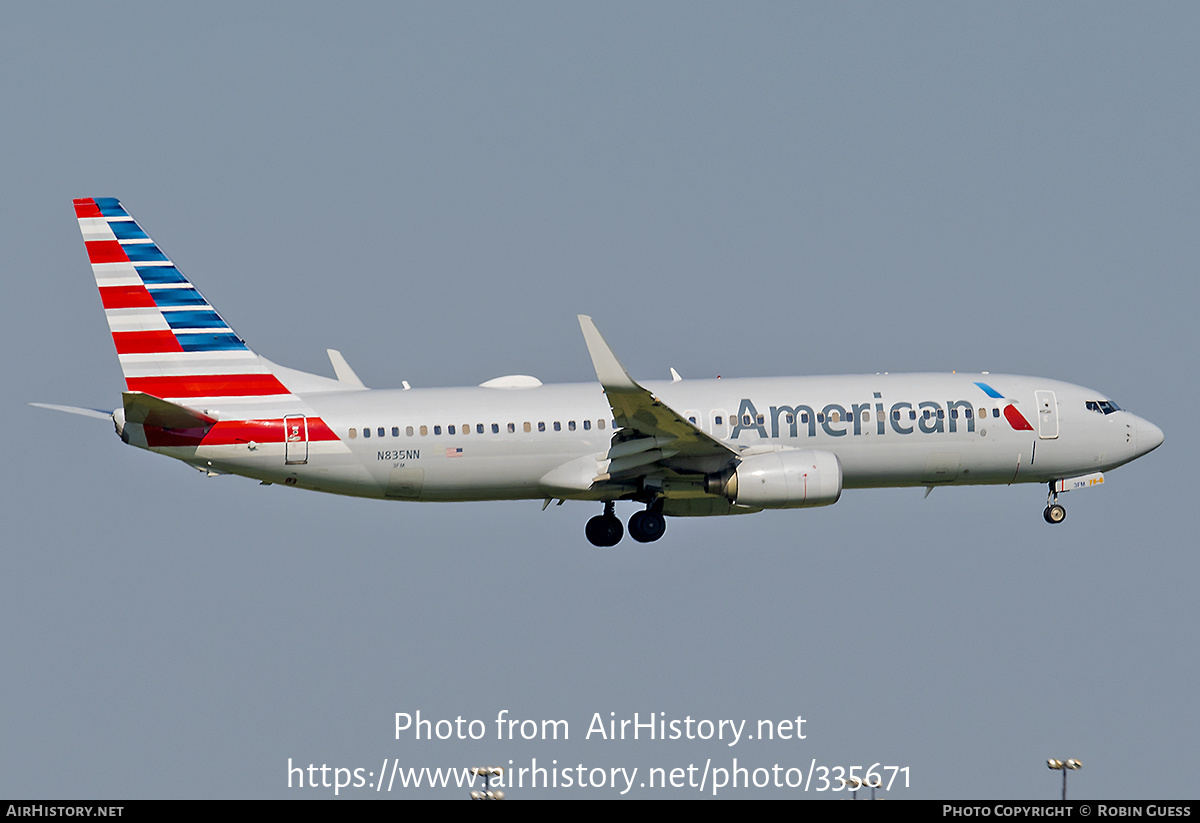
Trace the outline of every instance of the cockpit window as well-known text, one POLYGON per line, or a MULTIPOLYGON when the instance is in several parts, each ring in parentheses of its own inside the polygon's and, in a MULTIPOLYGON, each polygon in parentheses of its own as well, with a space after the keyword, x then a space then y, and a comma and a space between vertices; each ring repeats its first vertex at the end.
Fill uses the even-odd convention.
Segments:
POLYGON ((1110 400, 1101 400, 1099 401, 1086 401, 1086 408, 1091 411, 1102 414, 1107 415, 1120 410, 1119 406, 1110 400))

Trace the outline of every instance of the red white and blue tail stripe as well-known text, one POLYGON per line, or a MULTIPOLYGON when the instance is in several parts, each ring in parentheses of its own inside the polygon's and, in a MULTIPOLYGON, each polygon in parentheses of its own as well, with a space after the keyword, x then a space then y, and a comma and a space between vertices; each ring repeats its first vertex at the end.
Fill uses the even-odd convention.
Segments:
POLYGON ((295 399, 262 358, 252 352, 114 197, 75 199, 74 206, 128 389, 194 407, 202 398, 205 405, 232 399, 278 400, 295 399))

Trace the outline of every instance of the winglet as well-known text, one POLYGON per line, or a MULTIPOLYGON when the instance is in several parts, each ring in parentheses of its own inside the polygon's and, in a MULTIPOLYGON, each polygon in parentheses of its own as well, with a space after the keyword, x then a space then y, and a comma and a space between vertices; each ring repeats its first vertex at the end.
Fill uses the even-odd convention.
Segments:
POLYGON ((584 315, 577 316, 599 381, 605 390, 626 391, 634 391, 642 389, 628 374, 595 325, 591 317, 584 315))

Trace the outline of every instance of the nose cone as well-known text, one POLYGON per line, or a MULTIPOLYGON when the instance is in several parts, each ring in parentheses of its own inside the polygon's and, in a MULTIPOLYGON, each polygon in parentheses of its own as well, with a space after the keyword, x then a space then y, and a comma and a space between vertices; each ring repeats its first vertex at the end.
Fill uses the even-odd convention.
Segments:
POLYGON ((1136 426, 1136 442, 1138 457, 1153 450, 1163 443, 1164 437, 1162 430, 1152 423, 1139 417, 1136 426))

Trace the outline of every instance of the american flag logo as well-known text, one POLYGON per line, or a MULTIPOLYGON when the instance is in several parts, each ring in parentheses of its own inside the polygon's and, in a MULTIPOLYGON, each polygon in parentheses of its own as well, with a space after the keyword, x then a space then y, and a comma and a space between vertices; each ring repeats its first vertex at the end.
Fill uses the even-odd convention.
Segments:
POLYGON ((448 458, 461 457, 463 454, 463 450, 460 446, 456 448, 447 448, 444 455, 448 458))

